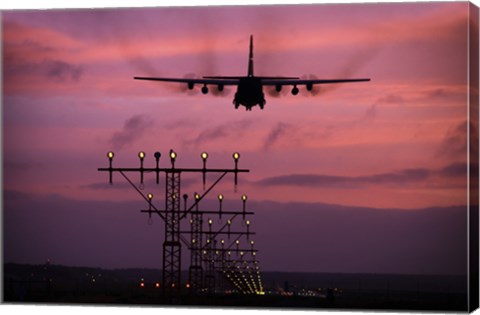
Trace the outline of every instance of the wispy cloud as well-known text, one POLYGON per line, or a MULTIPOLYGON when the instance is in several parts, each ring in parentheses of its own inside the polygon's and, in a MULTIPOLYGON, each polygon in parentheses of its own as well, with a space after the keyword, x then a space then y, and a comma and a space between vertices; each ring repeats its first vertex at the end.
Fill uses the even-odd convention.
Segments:
POLYGON ((63 83, 75 83, 80 81, 85 69, 81 61, 73 58, 80 50, 80 44, 76 41, 54 30, 45 28, 35 28, 11 22, 5 22, 4 27, 3 39, 4 55, 4 72, 3 72, 5 84, 4 89, 6 94, 18 93, 23 95, 35 91, 42 91, 54 87, 47 84, 48 82, 56 84, 63 83))
POLYGON ((71 63, 58 59, 47 59, 37 62, 32 62, 31 60, 23 59, 18 59, 18 57, 12 57, 6 56, 5 77, 9 79, 7 83, 16 82, 22 78, 25 80, 25 78, 34 79, 39 81, 47 79, 56 82, 78 82, 81 78, 84 72, 84 67, 79 64, 71 63))
POLYGON ((110 141, 111 145, 116 149, 120 149, 124 147, 133 143, 137 139, 144 134, 147 130, 151 128, 153 124, 153 120, 145 115, 135 115, 125 121, 124 125, 121 131, 118 131, 114 133, 110 141))
POLYGON ((247 131, 247 129, 254 123, 250 120, 245 119, 243 120, 235 121, 215 126, 209 127, 204 129, 199 133, 197 137, 184 141, 184 145, 202 145, 212 141, 216 141, 222 139, 227 139, 233 136, 239 137, 247 131))
POLYGON ((367 119, 375 119, 377 115, 378 112, 378 108, 377 104, 372 104, 365 112, 364 118, 365 117, 367 119))
POLYGON ((359 188, 365 185, 374 185, 403 184, 407 182, 417 181, 426 179, 430 174, 427 170, 420 169, 416 170, 410 170, 393 173, 388 173, 365 176, 354 177, 325 175, 318 174, 294 174, 271 177, 260 180, 255 184, 271 186, 278 186, 282 185, 287 186, 324 187, 335 188, 342 188, 346 189, 351 188, 359 188))
POLYGON ((412 184, 421 183, 441 177, 448 179, 460 178, 466 175, 467 167, 465 163, 458 162, 446 166, 440 169, 414 168, 401 170, 393 172, 376 174, 361 176, 342 176, 319 174, 291 174, 264 178, 254 183, 257 185, 266 186, 292 186, 330 188, 349 189, 361 188, 372 185, 397 186, 404 186, 412 184))
POLYGON ((68 80, 79 81, 81 76, 83 72, 83 68, 81 66, 72 64, 63 61, 57 60, 52 61, 47 61, 45 64, 45 69, 47 77, 62 81, 68 80))
POLYGON ((266 150, 270 149, 273 146, 278 142, 280 138, 281 138, 287 134, 292 132, 293 128, 293 126, 289 124, 281 122, 278 122, 271 130, 267 136, 262 147, 266 150))
POLYGON ((445 136, 440 145, 437 151, 438 155, 443 156, 447 156, 451 158, 460 157, 466 157, 467 151, 467 121, 462 121, 462 122, 451 128, 446 132, 445 136))
POLYGON ((389 94, 382 96, 377 100, 377 103, 398 104, 401 104, 405 102, 405 98, 401 95, 392 93, 389 93, 389 94))

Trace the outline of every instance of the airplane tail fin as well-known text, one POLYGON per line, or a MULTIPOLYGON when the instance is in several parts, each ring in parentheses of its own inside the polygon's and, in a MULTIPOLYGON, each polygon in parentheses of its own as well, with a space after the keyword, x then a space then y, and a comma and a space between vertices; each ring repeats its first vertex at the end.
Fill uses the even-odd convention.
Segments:
POLYGON ((253 62, 253 35, 251 35, 250 38, 249 56, 248 72, 248 76, 251 77, 254 75, 253 62))

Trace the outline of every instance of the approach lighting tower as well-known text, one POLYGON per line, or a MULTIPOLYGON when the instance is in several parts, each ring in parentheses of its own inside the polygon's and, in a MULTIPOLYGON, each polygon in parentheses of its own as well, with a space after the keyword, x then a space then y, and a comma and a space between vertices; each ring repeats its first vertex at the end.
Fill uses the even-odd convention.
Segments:
POLYGON ((163 245, 163 262, 162 285, 164 296, 179 295, 181 286, 181 243, 190 244, 181 234, 180 227, 180 222, 197 208, 198 204, 227 174, 232 173, 234 177, 235 190, 238 182, 238 173, 250 172, 248 169, 238 169, 238 162, 241 155, 237 152, 233 153, 234 164, 234 168, 228 169, 213 169, 207 168, 207 162, 208 154, 204 152, 201 155, 203 164, 201 168, 178 168, 175 164, 177 158, 177 154, 174 150, 170 150, 168 156, 170 163, 169 167, 160 167, 161 152, 154 152, 155 163, 155 167, 144 167, 144 162, 146 155, 142 150, 138 155, 140 162, 140 166, 136 168, 119 168, 113 167, 114 152, 107 152, 109 163, 109 168, 99 168, 98 171, 108 172, 110 185, 113 183, 113 173, 118 173, 131 184, 134 189, 138 192, 149 205, 149 210, 143 211, 144 212, 156 213, 163 219, 165 228, 165 237, 163 245), (204 191, 188 209, 181 210, 180 202, 181 200, 181 175, 184 173, 201 173, 204 191), (152 204, 153 194, 146 195, 141 191, 144 186, 144 174, 151 173, 156 174, 156 184, 159 184, 160 173, 165 173, 165 209, 160 210, 152 204), (213 173, 218 175, 218 178, 205 190, 207 173, 213 173), (136 173, 140 175, 140 190, 127 175, 127 173, 136 173))

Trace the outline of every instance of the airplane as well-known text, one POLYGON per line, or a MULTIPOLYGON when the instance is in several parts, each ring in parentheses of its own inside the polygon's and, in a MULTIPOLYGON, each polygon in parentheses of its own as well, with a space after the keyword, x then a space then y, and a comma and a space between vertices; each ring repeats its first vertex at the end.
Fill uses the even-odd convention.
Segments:
POLYGON ((263 110, 266 103, 265 96, 263 92, 263 86, 270 86, 275 87, 275 92, 280 92, 283 86, 293 86, 291 94, 296 96, 299 92, 298 85, 305 85, 306 89, 311 92, 315 84, 327 84, 336 83, 355 82, 370 81, 370 78, 350 79, 301 79, 297 77, 254 76, 253 46, 253 35, 250 35, 248 70, 247 76, 204 76, 201 78, 172 78, 150 77, 133 77, 137 80, 145 80, 184 83, 186 83, 189 90, 193 90, 196 83, 204 86, 200 89, 204 95, 209 92, 208 85, 217 85, 218 91, 222 92, 225 86, 237 86, 237 90, 234 97, 233 103, 236 110, 241 105, 245 107, 247 111, 251 111, 253 107, 257 105, 263 110))

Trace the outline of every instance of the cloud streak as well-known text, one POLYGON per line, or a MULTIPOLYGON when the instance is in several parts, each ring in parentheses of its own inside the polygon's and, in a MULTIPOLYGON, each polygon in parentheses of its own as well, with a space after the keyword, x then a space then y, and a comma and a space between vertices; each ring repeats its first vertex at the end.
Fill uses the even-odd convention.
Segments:
POLYGON ((292 132, 292 125, 281 122, 278 122, 269 133, 266 138, 264 142, 263 148, 266 150, 270 149, 273 146, 279 141, 279 139, 292 132))
POLYGON ((373 185, 396 186, 404 186, 436 180, 439 176, 444 178, 451 179, 460 178, 466 176, 467 167, 465 163, 453 163, 440 169, 434 170, 423 168, 406 169, 395 172, 352 177, 348 176, 340 176, 317 174, 294 174, 268 177, 255 182, 254 185, 265 186, 294 186, 324 188, 353 189, 361 188, 373 185))
POLYGON ((79 81, 81 76, 83 72, 83 68, 81 66, 70 64, 66 62, 58 60, 53 60, 55 61, 50 61, 46 62, 46 76, 60 81, 67 81, 71 80, 77 82, 75 81, 79 81))
POLYGON ((140 137, 149 129, 152 127, 153 123, 152 119, 144 115, 135 115, 125 121, 123 129, 114 133, 109 142, 113 147, 115 149, 120 149, 135 142, 140 137))
POLYGON ((4 90, 7 95, 12 94, 28 95, 33 93, 44 93, 53 89, 58 93, 63 84, 74 84, 79 82, 84 74, 85 68, 81 59, 74 58, 81 50, 78 42, 61 33, 48 28, 37 28, 6 21, 4 25, 3 41, 4 53, 4 90))
POLYGON ((231 122, 226 124, 223 124, 206 128, 199 132, 198 136, 192 139, 183 141, 185 146, 193 145, 197 146, 205 144, 211 142, 215 141, 228 139, 234 136, 237 137, 241 137, 253 123, 251 120, 243 119, 245 120, 240 120, 231 122))
POLYGON ((450 128, 447 132, 438 149, 438 155, 447 156, 451 158, 460 157, 466 156, 468 144, 467 143, 467 129, 468 125, 467 121, 463 121, 452 128, 450 128))

